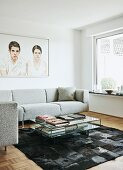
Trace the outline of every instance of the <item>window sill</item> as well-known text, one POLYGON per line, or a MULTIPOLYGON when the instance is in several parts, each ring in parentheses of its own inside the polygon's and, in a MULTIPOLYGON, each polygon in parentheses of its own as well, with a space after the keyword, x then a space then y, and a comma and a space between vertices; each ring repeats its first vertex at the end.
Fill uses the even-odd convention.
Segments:
POLYGON ((123 93, 119 94, 121 93, 114 93, 110 94, 102 92, 95 92, 89 91, 90 94, 95 94, 99 95, 97 94, 102 95, 106 95, 110 96, 108 95, 113 96, 123 96, 123 93))

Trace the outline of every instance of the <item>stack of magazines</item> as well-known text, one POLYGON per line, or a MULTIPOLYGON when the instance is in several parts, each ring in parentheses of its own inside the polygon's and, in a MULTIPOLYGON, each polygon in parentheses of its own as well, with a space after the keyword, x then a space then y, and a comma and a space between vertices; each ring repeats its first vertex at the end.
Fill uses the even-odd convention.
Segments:
POLYGON ((46 136, 53 137, 54 137, 65 134, 66 130, 65 131, 65 127, 59 127, 51 126, 53 127, 49 126, 47 127, 39 125, 38 123, 35 127, 35 128, 37 131, 37 132, 42 134, 46 136), (40 126, 37 126, 38 125, 40 126))
POLYGON ((75 120, 81 119, 85 119, 87 117, 83 114, 79 113, 72 113, 74 114, 62 115, 58 116, 58 118, 59 118, 70 121, 75 120))
POLYGON ((54 118, 54 116, 44 115, 42 116, 37 116, 36 119, 36 123, 42 123, 47 121, 45 120, 52 119, 54 118))
POLYGON ((45 115, 43 116, 37 116, 36 119, 36 123, 40 123, 38 124, 45 122, 49 124, 53 125, 57 127, 65 126, 69 124, 70 123, 66 120, 61 119, 53 116, 48 116, 50 115, 46 116, 45 115))
POLYGON ((53 136, 57 136, 63 134, 65 134, 65 128, 64 127, 62 128, 56 128, 52 129, 54 128, 51 129, 47 127, 43 127, 45 128, 41 129, 42 133, 50 136, 52 135, 53 136))

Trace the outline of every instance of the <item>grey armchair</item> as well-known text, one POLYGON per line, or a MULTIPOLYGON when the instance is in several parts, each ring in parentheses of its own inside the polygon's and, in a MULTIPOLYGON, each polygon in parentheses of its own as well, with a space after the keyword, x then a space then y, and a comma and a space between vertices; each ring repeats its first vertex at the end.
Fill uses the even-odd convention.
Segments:
POLYGON ((18 142, 18 120, 17 107, 17 103, 13 102, 0 102, 0 146, 5 146, 5 150, 7 149, 7 145, 17 144, 18 142))

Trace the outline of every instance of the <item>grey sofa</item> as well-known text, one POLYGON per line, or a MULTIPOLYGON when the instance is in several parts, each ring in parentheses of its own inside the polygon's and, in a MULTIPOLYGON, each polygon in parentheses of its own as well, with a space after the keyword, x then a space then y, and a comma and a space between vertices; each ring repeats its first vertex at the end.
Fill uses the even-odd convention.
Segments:
MULTIPOLYGON (((7 145, 16 144, 18 143, 18 124, 17 107, 17 103, 13 102, 0 102, 0 146, 5 146, 5 151, 7 145)), ((3 99, 5 97, 3 94, 3 99)), ((2 93, 4 94, 6 93, 2 93)))
POLYGON ((0 91, 0 100, 5 101, 14 101, 18 103, 18 120, 21 121, 33 119, 35 119, 36 116, 41 115, 47 114, 48 115, 60 115, 64 114, 75 113, 79 112, 88 111, 88 98, 89 94, 88 90, 80 89, 76 89, 75 92, 74 101, 58 101, 58 88, 51 88, 47 89, 24 89, 8 90, 0 91))

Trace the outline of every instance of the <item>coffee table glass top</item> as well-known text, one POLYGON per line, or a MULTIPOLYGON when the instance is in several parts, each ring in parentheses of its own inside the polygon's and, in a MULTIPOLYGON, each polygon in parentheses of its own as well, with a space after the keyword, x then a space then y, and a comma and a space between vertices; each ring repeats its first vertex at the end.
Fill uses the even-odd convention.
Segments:
MULTIPOLYGON (((55 124, 55 125, 50 122, 50 123, 45 120, 38 121, 40 120, 38 119, 36 119, 36 123, 33 128, 38 132, 45 136, 52 138, 60 136, 66 135, 77 132, 89 131, 90 129, 94 129, 99 127, 101 124, 101 120, 99 118, 89 117, 91 116, 86 116, 82 118, 74 118, 71 120, 63 121, 63 123, 55 124)), ((58 119, 60 119, 60 116, 57 116, 59 117, 55 117, 58 119)), ((63 120, 62 118, 61 120, 63 120)))

